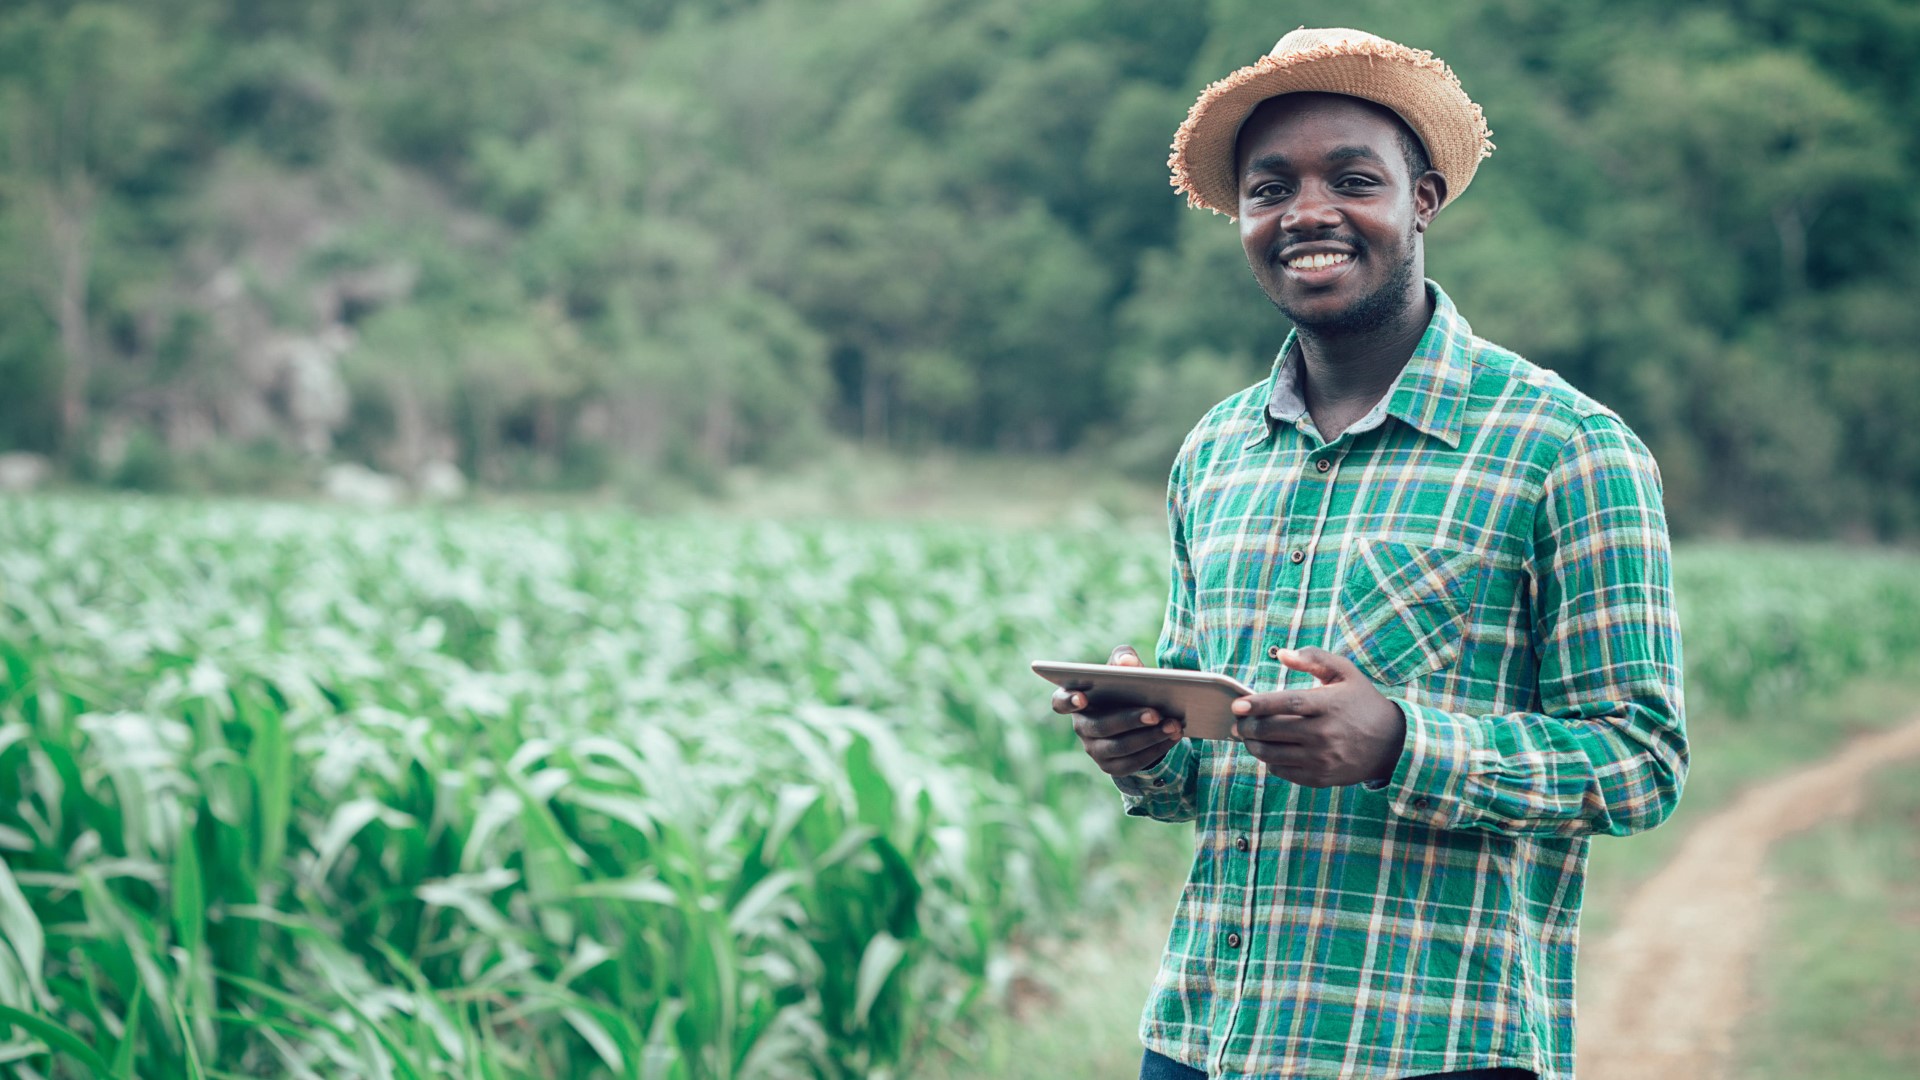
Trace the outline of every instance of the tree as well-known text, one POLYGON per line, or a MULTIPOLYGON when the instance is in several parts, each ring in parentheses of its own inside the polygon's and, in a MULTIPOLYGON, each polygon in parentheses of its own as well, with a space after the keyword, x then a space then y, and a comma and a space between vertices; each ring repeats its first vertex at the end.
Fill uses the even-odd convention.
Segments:
POLYGON ((158 33, 135 8, 84 3, 57 14, 29 8, 0 20, 0 102, 4 102, 4 170, 0 172, 0 196, 6 214, 30 224, 18 232, 43 258, 27 260, 26 283, 57 328, 63 362, 58 395, 61 451, 74 454, 87 422, 89 384, 98 359, 90 294, 103 203, 115 198, 115 186, 138 179, 172 136, 171 57, 158 33))

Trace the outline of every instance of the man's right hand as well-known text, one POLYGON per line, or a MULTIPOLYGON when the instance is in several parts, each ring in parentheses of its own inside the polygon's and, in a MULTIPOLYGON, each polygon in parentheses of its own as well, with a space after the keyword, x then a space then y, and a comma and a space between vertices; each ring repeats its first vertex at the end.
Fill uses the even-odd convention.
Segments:
MULTIPOLYGON (((1183 728, 1179 721, 1161 717, 1154 709, 1137 707, 1087 712, 1088 701, 1084 693, 1063 688, 1054 693, 1051 704, 1055 713, 1073 715, 1073 727, 1087 753, 1102 770, 1112 776, 1125 776, 1140 772, 1159 762, 1182 736, 1183 728)), ((1113 650, 1107 664, 1119 666, 1144 666, 1132 646, 1122 645, 1113 650)))

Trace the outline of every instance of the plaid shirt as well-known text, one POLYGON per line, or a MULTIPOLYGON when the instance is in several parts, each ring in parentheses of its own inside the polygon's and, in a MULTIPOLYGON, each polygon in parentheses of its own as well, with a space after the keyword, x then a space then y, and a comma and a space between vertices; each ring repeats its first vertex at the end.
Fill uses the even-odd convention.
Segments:
POLYGON ((1687 767, 1679 640, 1657 466, 1620 418, 1553 374, 1475 336, 1442 291, 1428 282, 1436 312, 1408 364, 1380 405, 1334 441, 1322 440, 1304 406, 1290 335, 1269 379, 1216 405, 1187 438, 1170 478, 1172 575, 1159 664, 1229 674, 1258 689, 1312 684, 1277 661, 1277 650, 1319 646, 1351 658, 1406 715, 1405 749, 1386 784, 1310 790, 1272 776, 1238 743, 1183 740, 1151 770, 1118 780, 1129 813, 1197 824, 1195 857, 1141 1025, 1146 1046, 1218 1077, 1395 1077, 1507 1064, 1563 1080, 1574 1073, 1574 961, 1589 834, 1621 835, 1658 825, 1676 804, 1687 767))

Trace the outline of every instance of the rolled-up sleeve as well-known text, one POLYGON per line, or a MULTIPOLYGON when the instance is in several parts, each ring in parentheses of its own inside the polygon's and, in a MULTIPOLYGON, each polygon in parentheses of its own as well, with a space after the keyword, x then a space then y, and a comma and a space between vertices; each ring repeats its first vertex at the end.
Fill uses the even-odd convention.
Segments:
POLYGON ((1681 642, 1672 582, 1671 551, 1657 468, 1645 446, 1616 418, 1601 412, 1585 418, 1563 448, 1545 486, 1535 519, 1530 566, 1541 711, 1475 716, 1394 699, 1406 718, 1405 746, 1392 778, 1381 790, 1397 814, 1441 828, 1481 829, 1511 834, 1630 834, 1665 821, 1679 798, 1690 761, 1684 719, 1681 642))
POLYGON ((1192 821, 1198 816, 1198 808, 1195 796, 1198 756, 1191 741, 1184 739, 1174 744, 1162 761, 1139 773, 1115 778, 1126 814, 1170 822, 1192 821))

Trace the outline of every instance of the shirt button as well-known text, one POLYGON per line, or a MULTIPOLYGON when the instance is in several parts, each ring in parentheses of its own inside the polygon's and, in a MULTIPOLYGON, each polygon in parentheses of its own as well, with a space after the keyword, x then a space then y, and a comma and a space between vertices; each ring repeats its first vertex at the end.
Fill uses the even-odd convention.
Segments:
POLYGON ((1329 471, 1331 467, 1331 460, 1322 458, 1316 461, 1316 470, 1321 473, 1325 473, 1329 471))
POLYGON ((1229 947, 1235 949, 1239 948, 1241 941, 1241 936, 1236 932, 1230 932, 1227 937, 1227 943, 1229 947))
POLYGON ((1299 564, 1303 562, 1305 557, 1305 552, 1301 549, 1295 549, 1290 554, 1289 558, 1292 563, 1299 564))
POLYGON ((1268 657, 1275 660, 1279 659, 1282 649, 1278 644, 1273 644, 1268 647, 1267 653, 1268 657))
POLYGON ((1430 808, 1431 802, 1426 796, 1420 796, 1413 799, 1411 803, 1412 808, 1419 811, 1424 811, 1430 808))
POLYGON ((1238 851, 1244 852, 1249 850, 1250 845, 1248 839, 1244 836, 1240 836, 1235 839, 1234 846, 1238 851))
POLYGON ((1156 779, 1152 781, 1152 785, 1157 788, 1162 788, 1166 786, 1167 781, 1164 779, 1156 779))

